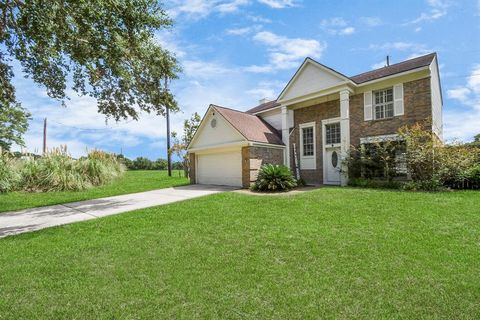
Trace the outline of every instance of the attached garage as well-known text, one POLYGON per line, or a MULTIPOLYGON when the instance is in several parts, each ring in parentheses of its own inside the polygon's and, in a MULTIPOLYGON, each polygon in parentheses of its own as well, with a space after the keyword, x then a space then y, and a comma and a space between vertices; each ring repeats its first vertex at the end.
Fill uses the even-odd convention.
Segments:
POLYGON ((229 186, 242 187, 242 161, 241 150, 206 154, 198 154, 196 160, 197 183, 202 184, 224 185, 229 186))
POLYGON ((190 163, 190 178, 192 183, 241 187, 249 187, 252 182, 256 180, 256 176, 259 168, 263 163, 283 163, 284 145, 276 130, 257 116, 243 112, 217 106, 211 105, 201 122, 188 148, 190 163))

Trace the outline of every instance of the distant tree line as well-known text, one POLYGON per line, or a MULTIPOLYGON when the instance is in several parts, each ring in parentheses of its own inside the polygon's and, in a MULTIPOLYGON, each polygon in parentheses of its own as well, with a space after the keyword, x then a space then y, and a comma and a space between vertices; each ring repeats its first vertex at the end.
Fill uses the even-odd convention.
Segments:
MULTIPOLYGON (((122 155, 116 156, 124 163, 128 170, 167 170, 168 163, 166 159, 160 158, 156 160, 151 160, 147 158, 143 157, 138 157, 132 160, 122 155)), ((183 170, 183 163, 180 161, 173 161, 172 164, 172 170, 183 170)))

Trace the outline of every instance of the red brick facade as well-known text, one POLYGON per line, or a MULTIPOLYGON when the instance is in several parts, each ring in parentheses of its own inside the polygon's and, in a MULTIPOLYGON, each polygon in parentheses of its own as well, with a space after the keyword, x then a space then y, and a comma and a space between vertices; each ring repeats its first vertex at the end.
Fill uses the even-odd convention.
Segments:
POLYGON ((392 134, 397 133, 398 129, 406 125, 411 125, 420 121, 426 120, 432 116, 430 78, 425 78, 417 80, 403 83, 404 97, 404 115, 386 119, 378 120, 364 121, 364 98, 363 93, 361 94, 350 96, 350 140, 352 145, 357 146, 360 144, 360 138, 365 137, 392 134))
POLYGON ((196 183, 196 163, 195 158, 196 160, 195 153, 189 153, 189 177, 191 185, 196 183))
POLYGON ((333 100, 312 106, 295 110, 294 113, 294 131, 291 135, 290 144, 290 161, 292 168, 292 173, 294 170, 294 166, 295 162, 293 152, 293 143, 296 143, 298 157, 300 157, 300 137, 299 124, 310 122, 315 122, 315 139, 316 143, 315 147, 316 151, 316 170, 300 170, 300 175, 308 184, 319 184, 323 182, 323 148, 322 143, 323 139, 322 134, 322 120, 333 118, 340 117, 340 100, 333 100))
MULTIPOLYGON (((404 97, 404 115, 395 117, 388 119, 364 121, 364 100, 363 93, 350 96, 349 100, 350 110, 350 141, 352 145, 358 146, 360 143, 360 138, 372 136, 384 135, 397 133, 398 129, 405 125, 411 125, 417 122, 425 120, 432 116, 430 78, 429 77, 421 79, 403 83, 404 97)), ((295 161, 293 153, 293 143, 296 143, 298 157, 300 157, 299 124, 315 121, 316 161, 316 170, 300 170, 300 175, 307 183, 314 184, 323 184, 323 171, 322 120, 333 118, 340 117, 340 100, 334 100, 304 108, 294 110, 294 131, 291 135, 290 144, 290 161, 293 172, 295 161)))
POLYGON ((248 188, 256 181, 260 167, 264 164, 270 163, 271 164, 283 164, 284 160, 283 158, 284 150, 279 148, 273 148, 253 146, 247 147, 242 147, 242 184, 244 188, 248 188))

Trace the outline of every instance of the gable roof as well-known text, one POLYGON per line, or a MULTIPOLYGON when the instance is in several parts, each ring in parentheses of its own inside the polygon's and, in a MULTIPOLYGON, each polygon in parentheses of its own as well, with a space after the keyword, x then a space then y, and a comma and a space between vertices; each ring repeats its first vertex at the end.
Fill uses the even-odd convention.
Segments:
POLYGON ((305 69, 308 64, 311 64, 324 71, 325 71, 335 77, 346 82, 351 82, 351 81, 348 77, 341 73, 335 70, 334 69, 324 65, 317 61, 309 57, 307 57, 300 66, 284 88, 281 92, 277 99, 278 100, 280 100, 283 95, 286 94, 287 91, 295 81, 302 71, 303 70, 305 69))
POLYGON ((281 105, 276 101, 278 100, 273 100, 259 105, 245 112, 253 114, 259 112, 266 110, 272 109, 281 105))
POLYGON ((283 145, 282 139, 280 137, 277 130, 259 117, 255 115, 240 111, 214 105, 209 105, 218 112, 239 132, 249 141, 270 144, 283 145))
POLYGON ((357 75, 350 77, 351 80, 358 84, 378 79, 399 73, 404 72, 423 67, 429 66, 432 62, 436 55, 436 53, 433 53, 415 58, 398 63, 387 66, 357 75))
MULTIPOLYGON (((313 62, 328 70, 348 79, 357 85, 389 76, 408 71, 429 66, 436 56, 435 52, 398 63, 387 66, 363 73, 354 76, 348 77, 345 76, 339 72, 320 63, 308 57, 302 64, 302 65, 296 72, 282 92, 279 96, 280 97, 300 71, 307 61, 313 62)), ((257 106, 247 111, 247 113, 257 113, 271 109, 280 105, 277 101, 278 99, 257 106)))

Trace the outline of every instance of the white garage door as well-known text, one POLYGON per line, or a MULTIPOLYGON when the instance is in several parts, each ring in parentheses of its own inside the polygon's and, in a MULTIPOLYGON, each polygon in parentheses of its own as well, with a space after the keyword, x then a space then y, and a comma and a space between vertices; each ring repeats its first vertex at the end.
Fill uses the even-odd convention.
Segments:
POLYGON ((198 155, 197 160, 197 183, 202 184, 206 184, 223 185, 241 187, 242 185, 242 170, 241 153, 239 149, 238 151, 209 154, 198 155))

